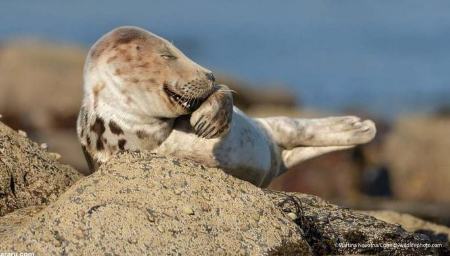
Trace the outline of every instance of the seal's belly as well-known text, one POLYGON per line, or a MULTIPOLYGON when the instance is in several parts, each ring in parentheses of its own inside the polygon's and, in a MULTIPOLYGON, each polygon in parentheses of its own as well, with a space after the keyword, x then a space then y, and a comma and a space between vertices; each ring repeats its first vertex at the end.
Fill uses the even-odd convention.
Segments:
POLYGON ((179 123, 168 137, 154 152, 162 154, 168 154, 183 158, 191 159, 211 167, 219 167, 224 169, 233 176, 249 181, 255 184, 259 184, 270 172, 274 172, 273 168, 278 168, 273 164, 276 159, 273 145, 271 140, 259 126, 253 121, 239 110, 235 108, 229 133, 225 137, 214 139, 204 139, 199 137, 192 132, 188 123, 179 123))

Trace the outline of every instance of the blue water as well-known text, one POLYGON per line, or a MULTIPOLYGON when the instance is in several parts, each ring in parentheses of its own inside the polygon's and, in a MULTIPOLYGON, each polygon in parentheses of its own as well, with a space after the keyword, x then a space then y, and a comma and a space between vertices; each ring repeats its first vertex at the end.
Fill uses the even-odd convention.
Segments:
POLYGON ((252 82, 257 86, 261 84, 281 84, 291 89, 305 106, 337 111, 353 106, 382 115, 391 117, 400 113, 432 110, 442 104, 450 104, 450 1, 396 0, 312 1, 275 1, 255 0, 239 1, 235 0, 221 1, 124 1, 59 1, 55 0, 35 1, 16 1, 0 1, 0 40, 24 36, 33 36, 58 41, 79 43, 87 46, 91 44, 102 34, 117 26, 126 24, 142 26, 172 41, 196 61, 210 69, 229 73, 252 82))

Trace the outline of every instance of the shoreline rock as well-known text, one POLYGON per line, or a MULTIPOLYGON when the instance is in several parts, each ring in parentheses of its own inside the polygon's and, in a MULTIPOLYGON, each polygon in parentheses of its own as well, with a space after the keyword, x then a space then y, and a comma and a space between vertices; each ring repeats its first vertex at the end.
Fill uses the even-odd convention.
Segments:
POLYGON ((0 218, 0 251, 29 252, 54 255, 105 254, 145 254, 164 255, 171 254, 194 255, 228 254, 241 255, 312 255, 335 254, 371 254, 394 255, 429 254, 446 255, 450 253, 448 240, 426 232, 409 232, 398 225, 398 219, 391 224, 367 215, 331 204, 316 196, 260 189, 247 182, 235 178, 216 168, 207 168, 195 162, 143 152, 131 152, 119 154, 92 175, 83 177, 72 168, 59 163, 40 146, 0 123, 0 169, 2 189, 8 192, 0 200, 0 208, 7 214, 0 218), (417 247, 382 247, 387 244, 398 245, 440 244, 437 248, 417 247), (11 176, 14 181, 14 189, 6 190, 12 186, 7 182, 11 176), (371 244, 377 245, 373 247, 363 246, 371 244))

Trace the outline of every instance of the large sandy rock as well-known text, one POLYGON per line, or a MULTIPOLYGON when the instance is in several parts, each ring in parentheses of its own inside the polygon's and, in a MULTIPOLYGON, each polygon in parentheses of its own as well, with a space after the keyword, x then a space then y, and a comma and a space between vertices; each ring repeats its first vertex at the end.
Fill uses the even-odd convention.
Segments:
POLYGON ((14 131, 0 122, 0 216, 20 208, 36 205, 46 204, 54 200, 81 176, 77 171, 70 167, 59 163, 54 156, 41 149, 40 146, 14 131))
POLYGON ((101 254, 128 255, 152 254, 157 255, 265 255, 299 255, 310 254, 310 248, 303 238, 301 229, 274 205, 262 190, 250 184, 227 175, 219 169, 207 169, 198 164, 144 153, 121 154, 100 168, 99 171, 79 181, 56 201, 29 221, 22 221, 15 231, 1 234, 0 251, 25 251, 34 252, 38 255, 60 255, 68 253, 74 255, 97 255, 101 254))
POLYGON ((406 231, 398 225, 393 225, 359 213, 330 204, 315 196, 293 193, 264 190, 230 176, 218 169, 204 167, 197 163, 145 153, 125 153, 116 157, 91 176, 83 178, 69 189, 56 201, 43 210, 38 207, 23 208, 0 218, 0 251, 26 251, 54 255, 144 254, 163 255, 279 255, 368 254, 399 255, 436 254, 445 255, 449 253, 448 243, 431 236, 406 231), (409 247, 403 248, 381 247, 385 245, 432 244, 440 244, 441 248, 409 247), (377 247, 363 247, 372 244, 377 247))

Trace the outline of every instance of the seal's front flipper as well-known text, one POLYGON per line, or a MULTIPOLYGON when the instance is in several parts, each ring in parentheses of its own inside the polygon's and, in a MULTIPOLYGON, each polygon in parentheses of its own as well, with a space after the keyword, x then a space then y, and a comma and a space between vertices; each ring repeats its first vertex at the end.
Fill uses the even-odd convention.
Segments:
POLYGON ((197 135, 203 138, 207 138, 207 139, 220 137, 228 133, 229 130, 233 112, 233 101, 231 92, 226 85, 217 85, 215 90, 201 105, 197 110, 193 112, 190 119, 190 123, 197 135))

